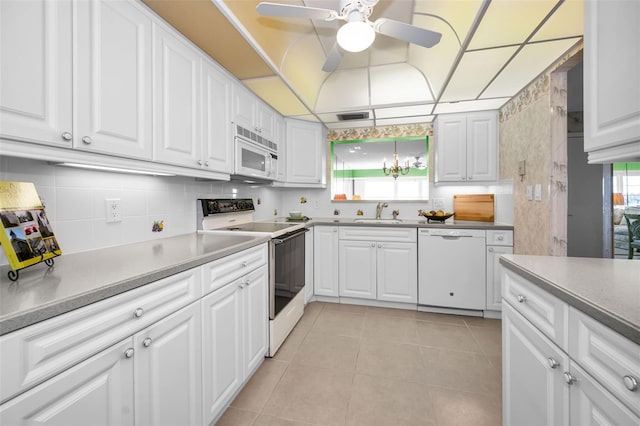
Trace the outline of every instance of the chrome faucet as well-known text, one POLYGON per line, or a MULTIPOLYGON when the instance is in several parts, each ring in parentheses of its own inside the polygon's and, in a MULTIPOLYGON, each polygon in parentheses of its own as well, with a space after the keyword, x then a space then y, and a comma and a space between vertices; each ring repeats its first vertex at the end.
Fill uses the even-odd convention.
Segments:
POLYGON ((376 215, 375 219, 381 219, 381 215, 383 208, 388 207, 388 204, 385 202, 379 202, 376 207, 376 215))

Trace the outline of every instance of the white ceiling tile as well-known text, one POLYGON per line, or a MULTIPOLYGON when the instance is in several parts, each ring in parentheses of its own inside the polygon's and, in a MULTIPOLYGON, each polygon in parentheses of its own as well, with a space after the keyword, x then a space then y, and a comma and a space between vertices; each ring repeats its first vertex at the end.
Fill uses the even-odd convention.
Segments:
POLYGON ((336 111, 341 111, 358 108, 367 108, 370 102, 369 95, 369 80, 367 68, 338 71, 329 75, 320 89, 315 109, 318 113, 322 113, 336 111))
POLYGON ((350 121, 335 122, 325 123, 328 129, 333 129, 357 128, 368 127, 374 127, 374 120, 348 120, 350 121))
POLYGON ((434 114, 440 114, 464 112, 476 111, 493 110, 499 109, 502 106, 509 101, 510 97, 503 97, 505 98, 468 101, 464 102, 446 103, 439 103, 434 110, 434 114))
POLYGON ((324 53, 315 33, 311 33, 299 38, 290 46, 285 55, 281 69, 282 74, 291 85, 296 88, 296 91, 304 102, 311 107, 316 103, 318 92, 327 74, 321 70, 325 60, 324 53))
POLYGON ((583 0, 566 0, 534 36, 530 41, 538 41, 566 37, 579 36, 583 34, 584 18, 584 4, 583 0))
POLYGON ((524 47, 480 97, 485 98, 492 98, 509 96, 513 96, 545 70, 546 68, 581 39, 577 38, 530 44, 524 47))
POLYGON ((433 104, 426 104, 424 105, 416 105, 399 107, 383 108, 377 108, 374 110, 376 119, 382 119, 396 117, 403 117, 418 116, 427 115, 431 114, 433 108, 433 104))
POLYGON ((443 94, 441 101, 445 102, 475 99, 512 55, 516 52, 517 47, 513 46, 511 47, 497 48, 470 52, 466 52, 462 58, 443 94))
POLYGON ((490 4, 470 44, 468 49, 477 49, 512 44, 522 44, 537 26, 542 19, 547 15, 556 4, 558 0, 494 0, 490 4))
POLYGON ((292 116, 297 116, 303 114, 309 114, 308 110, 304 105, 284 83, 279 77, 268 77, 267 78, 249 79, 242 81, 248 88, 283 115, 292 116))
POLYGON ((394 65, 389 65, 370 67, 371 89, 371 105, 397 104, 415 102, 429 102, 433 100, 426 81, 423 75, 415 68, 406 64, 398 64, 394 65))
POLYGON ((400 117, 380 119, 376 118, 376 126, 395 125, 407 124, 420 123, 429 123, 433 121, 434 117, 433 115, 427 115, 423 116, 400 117))
MULTIPOLYGON (((475 18, 482 4, 482 0, 468 0, 462 1, 440 0, 414 0, 415 6, 415 15, 428 14, 437 17, 451 27, 460 42, 464 41, 475 18)), ((414 24, 421 24, 420 21, 414 20, 414 24)), ((428 27, 424 27, 428 29, 434 30, 434 28, 428 27)))

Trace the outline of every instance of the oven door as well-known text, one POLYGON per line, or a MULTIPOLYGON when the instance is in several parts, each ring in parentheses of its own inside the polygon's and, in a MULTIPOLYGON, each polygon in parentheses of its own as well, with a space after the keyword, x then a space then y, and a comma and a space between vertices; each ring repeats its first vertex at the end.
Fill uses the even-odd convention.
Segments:
POLYGON ((245 176, 255 177, 265 179, 275 179, 275 175, 274 168, 277 160, 277 156, 247 141, 243 137, 235 136, 235 174, 245 176))
POLYGON ((310 230, 305 228, 297 230, 280 238, 272 238, 270 246, 271 250, 270 289, 269 296, 270 300, 270 309, 269 316, 272 321, 300 291, 304 289, 305 279, 305 233, 310 230))

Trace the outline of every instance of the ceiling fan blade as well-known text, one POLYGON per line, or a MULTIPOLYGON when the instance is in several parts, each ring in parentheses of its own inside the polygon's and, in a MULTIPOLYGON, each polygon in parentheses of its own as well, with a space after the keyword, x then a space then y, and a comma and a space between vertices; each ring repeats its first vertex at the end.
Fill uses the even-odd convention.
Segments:
POLYGON ((296 18, 303 18, 332 21, 338 18, 338 13, 333 10, 301 6, 289 5, 266 2, 260 2, 256 8, 259 14, 265 16, 289 17, 296 18))
POLYGON ((374 24, 374 30, 379 33, 388 36, 404 41, 422 46, 427 48, 432 47, 440 41, 442 35, 439 33, 394 20, 383 18, 378 18, 374 24))
POLYGON ((329 53, 323 66, 322 70, 326 72, 332 72, 336 70, 340 63, 342 58, 342 54, 339 48, 337 43, 334 44, 329 53))

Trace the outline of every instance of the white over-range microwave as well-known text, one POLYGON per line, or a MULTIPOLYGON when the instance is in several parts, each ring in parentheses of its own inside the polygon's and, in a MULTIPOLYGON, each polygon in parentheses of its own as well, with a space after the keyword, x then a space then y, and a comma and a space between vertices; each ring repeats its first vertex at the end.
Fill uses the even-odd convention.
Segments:
POLYGON ((275 180, 277 176, 278 165, 277 144, 267 139, 256 133, 236 124, 234 141, 235 149, 235 175, 268 180, 275 180))

